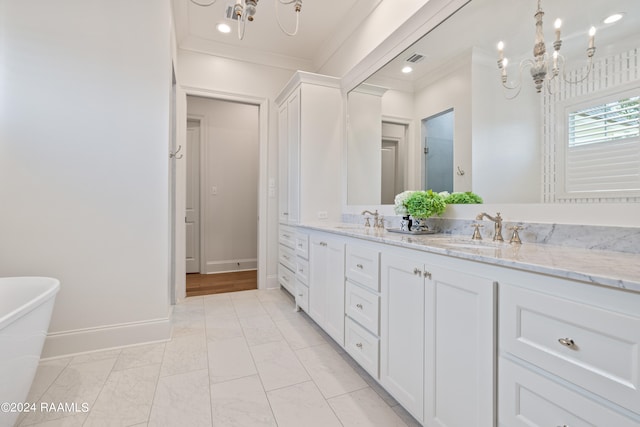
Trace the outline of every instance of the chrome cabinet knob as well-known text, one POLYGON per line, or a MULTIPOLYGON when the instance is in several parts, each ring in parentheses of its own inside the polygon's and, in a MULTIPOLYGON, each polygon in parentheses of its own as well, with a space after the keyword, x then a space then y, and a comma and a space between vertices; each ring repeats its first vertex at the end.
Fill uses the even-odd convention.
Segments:
POLYGON ((558 342, 564 346, 571 348, 575 348, 575 343, 572 339, 568 338, 560 338, 559 337, 558 342))
POLYGON ((356 303, 356 307, 361 310, 363 309, 363 305, 358 303, 357 305, 356 303))
POLYGON ((363 269, 363 265, 362 264, 358 264, 355 266, 359 269, 363 269))
POLYGON ((361 350, 363 346, 362 343, 356 343, 356 347, 360 348, 361 350))

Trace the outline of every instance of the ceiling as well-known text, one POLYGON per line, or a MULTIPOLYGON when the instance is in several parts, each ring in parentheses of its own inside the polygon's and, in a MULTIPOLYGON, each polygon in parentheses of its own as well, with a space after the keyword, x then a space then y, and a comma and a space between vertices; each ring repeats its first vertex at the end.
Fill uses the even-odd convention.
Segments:
MULTIPOLYGON (((537 0, 472 0, 455 14, 377 72, 368 82, 389 87, 410 88, 426 79, 429 74, 436 74, 462 55, 467 55, 472 48, 477 52, 483 52, 491 62, 498 60, 497 42, 503 40, 505 44, 505 55, 511 59, 511 64, 523 57, 532 57, 535 34, 535 21, 534 16, 537 6, 537 0), (409 56, 414 53, 424 54, 425 59, 413 66, 414 72, 405 75, 400 72, 409 56)), ((623 42, 630 43, 636 47, 640 41, 640 0, 542 0, 544 31, 547 49, 552 49, 551 45, 555 37, 553 25, 556 18, 562 18, 562 46, 560 52, 566 56, 586 60, 586 50, 588 43, 588 29, 593 25, 598 30, 595 37, 596 57, 628 47, 623 42), (616 24, 603 24, 603 19, 615 12, 625 12, 624 18, 616 24)))
MULTIPOLYGON (((382 0, 303 0, 302 10, 300 14, 300 29, 296 36, 285 35, 280 29, 276 20, 276 5, 279 0, 262 0, 258 2, 254 22, 248 22, 243 40, 238 39, 237 22, 226 18, 226 9, 234 4, 236 0, 216 0, 208 7, 197 6, 192 0, 173 0, 173 5, 177 39, 179 48, 198 51, 226 57, 277 66, 291 67, 313 71, 320 67, 331 55, 352 33, 382 0), (217 31, 216 24, 226 21, 232 28, 231 33, 223 34, 217 31)), ((292 5, 277 4, 277 9, 283 26, 290 32, 295 28, 295 13, 292 5)), ((209 4, 214 0, 194 0, 200 3, 209 4)))

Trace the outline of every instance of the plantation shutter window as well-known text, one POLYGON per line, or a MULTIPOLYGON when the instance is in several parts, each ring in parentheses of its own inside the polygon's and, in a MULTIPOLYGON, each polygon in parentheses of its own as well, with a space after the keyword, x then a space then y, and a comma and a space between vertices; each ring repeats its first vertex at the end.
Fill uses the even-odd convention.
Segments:
POLYGON ((595 101, 592 105, 575 107, 567 110, 567 142, 565 156, 565 190, 568 194, 583 193, 623 192, 640 190, 640 91, 636 89, 630 93, 626 93, 613 99, 595 101))

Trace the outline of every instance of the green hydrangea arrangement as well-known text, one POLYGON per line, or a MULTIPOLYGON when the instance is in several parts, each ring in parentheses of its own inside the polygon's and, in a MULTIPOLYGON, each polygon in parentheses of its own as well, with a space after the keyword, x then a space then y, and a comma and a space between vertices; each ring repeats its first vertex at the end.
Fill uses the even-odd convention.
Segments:
POLYGON ((407 209, 405 203, 409 196, 416 192, 413 190, 409 190, 403 192, 396 195, 394 201, 394 210, 396 214, 404 216, 408 215, 407 209))
POLYGON ((483 200, 480 196, 472 192, 454 192, 445 197, 445 204, 482 204, 483 200))
POLYGON ((446 210, 446 204, 444 199, 440 194, 436 193, 431 190, 425 191, 417 191, 412 194, 405 200, 404 205, 406 206, 408 214, 415 218, 421 219, 428 218, 434 215, 440 215, 446 210))

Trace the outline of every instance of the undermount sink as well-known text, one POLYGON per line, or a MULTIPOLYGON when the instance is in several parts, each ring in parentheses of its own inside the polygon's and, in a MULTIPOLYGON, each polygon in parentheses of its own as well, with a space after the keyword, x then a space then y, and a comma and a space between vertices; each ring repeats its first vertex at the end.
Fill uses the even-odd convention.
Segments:
POLYGON ((447 242, 442 242, 447 246, 462 249, 488 250, 502 249, 508 247, 504 242, 482 241, 464 241, 466 242, 458 241, 451 241, 447 242))
POLYGON ((334 227, 337 229, 344 229, 348 230, 359 229, 364 229, 364 227, 363 225, 355 224, 350 224, 348 225, 338 225, 334 227))

